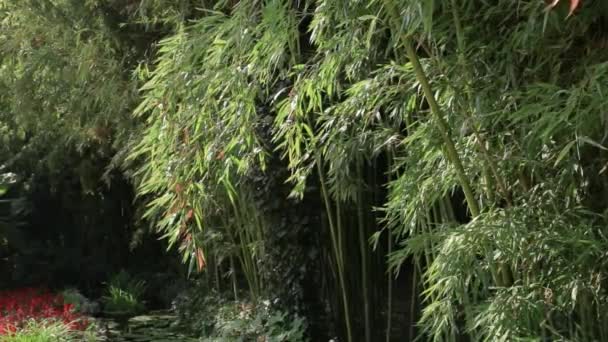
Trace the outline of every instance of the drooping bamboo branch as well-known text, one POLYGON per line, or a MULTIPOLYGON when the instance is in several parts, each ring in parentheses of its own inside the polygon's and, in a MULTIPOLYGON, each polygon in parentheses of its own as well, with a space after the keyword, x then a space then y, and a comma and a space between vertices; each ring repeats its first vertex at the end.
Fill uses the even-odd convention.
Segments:
POLYGON ((444 118, 442 110, 436 100, 429 81, 413 46, 412 39, 410 36, 404 36, 404 43, 408 58, 412 64, 416 77, 422 88, 425 98, 431 109, 431 113, 434 115, 436 123, 441 135, 446 149, 445 153, 447 158, 455 168, 456 173, 461 187, 462 187, 469 209, 473 217, 477 217, 480 212, 478 204, 461 160, 456 149, 450 133, 449 126, 444 118))
MULTIPOLYGON (((466 119, 471 121, 471 126, 481 153, 493 175, 495 181, 501 193, 509 206, 512 206, 511 197, 504 180, 498 171, 498 167, 488 151, 485 140, 481 136, 477 122, 473 122, 471 115, 465 111, 466 119)), ((452 12, 457 39, 458 53, 458 59, 463 69, 466 81, 465 88, 465 94, 468 102, 472 102, 472 98, 470 85, 472 81, 472 76, 468 69, 465 54, 465 39, 456 1, 457 0, 451 0, 452 12)), ((506 265, 500 263, 499 268, 499 276, 497 279, 497 285, 504 286, 511 284, 513 276, 510 268, 506 265)))
MULTIPOLYGON (((465 119, 469 121, 479 149, 491 172, 501 193, 507 202, 511 205, 511 199, 505 181, 498 171, 498 166, 489 153, 485 139, 481 136, 477 122, 473 122, 473 118, 468 112, 464 111, 466 117, 465 119)), ((458 52, 458 59, 463 69, 466 81, 465 88, 465 93, 469 104, 472 100, 470 83, 472 83, 472 78, 467 66, 465 54, 465 41, 463 29, 455 0, 451 0, 452 12, 457 40, 458 52)), ((472 104, 470 108, 474 108, 472 104)))
MULTIPOLYGON (((448 124, 445 119, 442 111, 436 99, 427 76, 421 64, 417 54, 414 48, 411 35, 406 34, 401 34, 400 39, 405 48, 407 56, 413 67, 416 78, 422 87, 424 96, 431 109, 431 113, 435 118, 436 125, 439 130, 446 149, 444 153, 446 157, 455 168, 460 185, 462 188, 470 211, 473 217, 477 217, 480 213, 479 206, 476 199, 469 179, 465 172, 464 167, 453 142, 448 124)), ((399 12, 392 0, 385 0, 385 1, 391 21, 399 28, 401 20, 398 15, 399 12)))

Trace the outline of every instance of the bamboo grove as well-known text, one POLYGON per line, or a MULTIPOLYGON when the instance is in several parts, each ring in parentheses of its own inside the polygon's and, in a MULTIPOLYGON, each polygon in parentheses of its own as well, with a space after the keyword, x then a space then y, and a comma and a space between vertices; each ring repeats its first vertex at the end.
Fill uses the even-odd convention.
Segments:
MULTIPOLYGON (((15 18, 24 5, 3 0, 0 42, 0 132, 28 132, 23 151, 63 138, 61 144, 107 144, 114 157, 108 168, 120 168, 135 183, 142 215, 193 266, 220 285, 230 286, 236 298, 244 288, 253 299, 269 296, 262 260, 274 222, 256 202, 259 190, 254 175, 277 173, 276 159, 289 172, 284 180, 291 192, 278 200, 319 202, 319 238, 327 299, 341 341, 393 341, 402 329, 406 339, 441 341, 608 341, 607 241, 607 150, 608 62, 607 55, 608 5, 603 1, 584 1, 572 14, 565 0, 549 10, 543 0, 456 1, 358 0, 129 1, 122 9, 118 1, 33 0, 27 16, 51 15, 56 29, 46 31, 15 18), (79 8, 92 17, 103 5, 117 10, 127 25, 82 19, 63 28, 51 8, 79 8), (397 297, 408 297, 405 317, 396 314, 397 297), (30 37, 62 39, 54 46, 30 37), (394 281, 406 271, 408 284, 394 281), (21 36, 6 35, 10 30, 21 32, 21 36)), ((7 150, 23 137, 3 133, 7 150)))

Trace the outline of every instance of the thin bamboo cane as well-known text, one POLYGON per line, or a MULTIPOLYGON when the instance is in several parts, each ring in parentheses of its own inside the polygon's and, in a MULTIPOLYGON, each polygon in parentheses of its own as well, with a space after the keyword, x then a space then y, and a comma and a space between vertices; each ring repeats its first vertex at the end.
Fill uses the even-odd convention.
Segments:
POLYGON ((219 264, 217 255, 217 251, 215 251, 214 254, 214 265, 213 265, 216 290, 219 293, 221 293, 221 285, 219 273, 220 273, 219 269, 220 265, 219 264))
POLYGON ((257 272, 250 249, 251 240, 245 227, 245 223, 246 221, 242 214, 238 204, 238 199, 235 195, 231 201, 237 227, 236 228, 239 239, 240 260, 243 267, 243 272, 248 283, 252 298, 258 298, 260 294, 259 292, 257 276, 257 272))
POLYGON ((339 248, 338 244, 339 244, 334 219, 333 211, 331 207, 331 199, 327 190, 326 181, 323 168, 322 167, 320 157, 317 157, 316 163, 321 187, 321 192, 326 209, 330 231, 336 262, 338 278, 343 305, 345 326, 346 326, 347 340, 349 342, 353 342, 350 316, 349 303, 344 276, 342 257, 342 252, 339 248))
MULTIPOLYGON (((371 342, 370 310, 369 304, 368 271, 368 246, 365 231, 365 221, 363 203, 363 196, 362 189, 358 189, 357 208, 358 227, 359 235, 359 244, 361 259, 361 271, 362 293, 364 308, 364 318, 365 340, 367 342, 371 342)), ((357 166, 358 179, 362 179, 360 168, 357 166)))
MULTIPOLYGON (((417 284, 418 282, 417 277, 418 273, 416 267, 413 267, 412 283, 412 287, 410 301, 410 312, 411 318, 410 316, 409 333, 409 341, 415 341, 415 335, 414 337, 415 331, 416 313, 417 291, 417 284)), ((416 261, 413 262, 416 263, 416 261)))
MULTIPOLYGON (((390 342, 392 326, 392 311, 393 289, 393 276, 390 270, 387 273, 387 299, 386 338, 386 342, 390 342)), ((395 159, 393 150, 388 150, 388 180, 389 184, 392 180, 393 164, 394 159, 395 159)), ((393 248, 393 238, 392 233, 389 228, 388 231, 387 255, 391 255, 393 248)))
POLYGON ((231 277, 232 287, 234 299, 236 301, 238 301, 238 288, 236 276, 236 271, 233 256, 229 256, 229 260, 231 271, 231 277))
MULTIPOLYGON (((236 278, 236 270, 232 253, 229 258, 231 277, 232 286, 235 300, 238 300, 238 286, 236 278)), ((222 223, 227 234, 229 239, 233 246, 239 246, 233 233, 231 227, 231 223, 227 222, 223 217, 222 219, 222 223)), ((238 252, 237 257, 244 271, 246 266, 242 255, 240 247, 238 252)))

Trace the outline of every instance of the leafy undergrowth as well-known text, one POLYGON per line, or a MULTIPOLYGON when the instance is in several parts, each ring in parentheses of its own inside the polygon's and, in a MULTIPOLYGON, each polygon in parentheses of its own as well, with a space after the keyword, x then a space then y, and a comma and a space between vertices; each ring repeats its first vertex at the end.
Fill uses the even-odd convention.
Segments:
POLYGON ((215 292, 203 292, 191 291, 179 297, 174 306, 179 317, 180 323, 207 342, 238 341, 299 342, 307 341, 306 335, 307 325, 306 321, 297 315, 289 313, 274 307, 270 301, 264 300, 253 302, 236 301, 228 300, 215 292))
POLYGON ((27 341, 57 341, 66 340, 76 332, 86 331, 90 324, 87 318, 75 312, 73 305, 64 303, 62 296, 54 294, 46 290, 40 289, 28 288, 18 290, 0 291, 0 341, 4 342, 27 341))
POLYGON ((123 270, 112 277, 108 284, 107 283, 106 293, 102 299, 104 310, 109 313, 116 313, 118 312, 133 315, 143 312, 145 309, 142 299, 146 289, 146 283, 133 277, 127 272, 123 270))
POLYGON ((306 325, 303 319, 272 308, 268 301, 263 301, 256 304, 232 302, 218 308, 218 313, 212 319, 213 328, 212 335, 203 340, 208 342, 217 341, 255 341, 292 342, 305 341, 305 333, 306 325))

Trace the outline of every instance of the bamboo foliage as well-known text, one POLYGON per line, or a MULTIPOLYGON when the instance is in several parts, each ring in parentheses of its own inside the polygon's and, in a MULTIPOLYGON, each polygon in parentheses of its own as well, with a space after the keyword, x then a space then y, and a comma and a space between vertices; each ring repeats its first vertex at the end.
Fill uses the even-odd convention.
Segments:
MULTIPOLYGON (((490 208, 495 207, 486 214, 484 213, 466 226, 466 230, 474 226, 476 230, 466 237, 455 232, 449 225, 436 232, 415 234, 415 238, 410 238, 407 243, 406 253, 396 252, 391 260, 397 265, 404 260, 405 256, 411 254, 432 254, 426 241, 430 241, 434 259, 426 274, 426 280, 427 288, 425 292, 428 304, 425 309, 422 321, 427 332, 437 340, 442 340, 455 338, 455 330, 458 326, 456 319, 460 311, 455 305, 464 305, 466 312, 469 305, 473 312, 480 312, 475 318, 470 314, 466 314, 467 325, 463 329, 468 332, 477 340, 509 340, 521 338, 533 338, 533 336, 551 336, 550 338, 564 338, 565 335, 575 339, 588 340, 591 336, 577 329, 577 323, 564 324, 564 321, 575 319, 571 314, 571 310, 560 306, 552 301, 551 308, 543 307, 547 302, 547 297, 538 297, 536 302, 532 299, 535 294, 540 294, 540 290, 533 288, 544 282, 530 282, 521 276, 521 272, 532 272, 544 274, 543 270, 536 268, 532 271, 524 271, 520 268, 525 264, 524 269, 530 265, 518 259, 526 254, 522 251, 506 252, 509 248, 505 245, 500 246, 498 241, 507 241, 514 235, 512 231, 503 226, 499 228, 490 223, 488 215, 502 213, 507 221, 530 218, 519 209, 522 208, 540 208, 545 203, 556 203, 544 196, 542 200, 537 197, 544 191, 539 188, 547 189, 557 185, 545 176, 553 173, 547 169, 543 169, 542 173, 544 177, 533 192, 518 192, 519 202, 515 208, 501 208, 500 200, 489 203, 490 208), (517 322, 516 316, 502 315, 502 310, 508 307, 514 310, 517 306, 517 318, 526 317, 521 321, 517 322), (485 241, 476 239, 481 237, 487 227, 492 237, 485 241), (496 295, 492 290, 493 283, 506 289, 496 295), (463 267, 456 273, 446 272, 450 264, 456 267, 463 267), (489 263, 484 266, 479 265, 480 258, 485 255, 489 263), (504 301, 507 296, 511 302, 516 306, 510 306, 504 301), (569 331, 562 328, 566 325, 573 327, 569 331), (483 298, 491 303, 490 307, 485 305, 483 298), (463 255, 459 258, 457 250, 463 251, 463 255), (504 275, 512 276, 516 279, 506 279, 504 275), (500 270, 509 265, 506 273, 500 270), (446 234, 444 238, 436 238, 442 234, 446 234), (533 197, 534 204, 527 202, 533 197), (480 249, 475 252, 474 244, 480 249), (561 316, 557 320, 551 316, 561 316), (498 319, 499 316, 505 318, 505 320, 498 319), (444 259, 444 255, 451 260, 444 259), (504 286, 512 283, 512 286, 504 286), (540 303, 544 300, 544 304, 540 303)), ((537 142, 532 145, 541 146, 548 152, 546 143, 539 140, 546 133, 554 139, 560 135, 559 130, 566 127, 556 123, 554 116, 550 119, 553 125, 546 126, 541 118, 537 123, 544 126, 537 131, 524 133, 524 138, 521 140, 508 129, 518 130, 506 121, 520 116, 508 110, 474 118, 483 122, 484 138, 487 145, 500 146, 505 151, 520 151, 525 150, 532 152, 528 148, 522 147, 518 141, 530 141, 529 138, 537 142), (512 149, 505 147, 505 143, 512 144, 512 149), (492 135, 493 131, 500 134, 492 135)), ((390 200, 387 209, 389 213, 389 220, 399 224, 403 222, 412 222, 404 227, 410 234, 417 225, 413 215, 415 207, 413 201, 400 202, 403 192, 395 193, 395 198, 390 200), (406 213, 405 220, 403 214, 395 215, 401 212, 406 213), (402 207, 391 207, 403 203, 402 207)), ((473 86, 470 79, 466 79, 468 73, 464 72, 465 78, 460 78, 458 74, 453 74, 451 82, 443 82, 451 78, 438 78, 439 82, 435 92, 440 94, 439 102, 445 102, 444 107, 459 110, 453 104, 466 103, 466 97, 441 98, 445 96, 453 96, 459 94, 443 87, 453 87, 457 90, 463 88, 457 84, 463 84, 467 87, 473 86)), ((491 150, 479 150, 482 155, 473 158, 472 160, 488 160, 488 155, 494 160, 499 160, 498 163, 511 162, 517 159, 520 166, 527 164, 523 169, 534 169, 540 166, 535 162, 540 155, 535 153, 518 158, 511 155, 502 161, 489 153, 496 153, 491 150)), ((535 103, 529 99, 518 104, 519 109, 526 107, 525 112, 529 114, 535 111, 534 106, 541 112, 554 105, 560 108, 555 110, 563 114, 556 117, 564 118, 569 116, 568 106, 564 106, 564 102, 544 103, 535 103), (564 113, 562 108, 566 108, 564 113)), ((446 76, 451 75, 456 68, 451 66, 459 66, 458 60, 463 60, 463 54, 456 53, 454 63, 450 64, 450 60, 443 57, 437 57, 437 61, 432 63, 447 72, 446 76)), ((480 135, 475 133, 471 135, 466 135, 461 138, 460 147, 469 146, 462 154, 466 159, 476 154, 470 154, 475 150, 472 144, 481 142, 480 135)), ((555 147, 553 158, 547 155, 543 157, 555 160, 557 164, 561 162, 564 155, 577 142, 568 143, 568 137, 561 147, 555 147)), ((488 105, 483 99, 509 98, 509 94, 502 97, 485 97, 481 95, 476 97, 473 103, 467 104, 471 109, 471 106, 477 110, 495 106, 496 104, 488 105)), ((513 30, 514 37, 521 40, 522 34, 533 30, 531 26, 535 25, 533 14, 529 22, 524 22, 513 30)), ((501 174, 498 167, 494 167, 494 177, 501 183, 503 199, 507 199, 506 182, 502 179, 509 179, 509 173, 501 174)), ((523 227, 534 227, 543 231, 550 229, 547 224, 535 224, 527 221, 519 223, 523 227)), ((428 159, 428 154, 423 158, 419 154, 411 159, 409 164, 405 165, 406 173, 414 171, 406 165, 412 165, 415 159, 428 159)), ((548 101, 555 98, 553 94, 560 94, 557 86, 553 92, 549 91, 545 94, 548 101)), ((433 178, 432 185, 444 183, 450 178, 433 178)), ((430 178, 415 178, 410 181, 405 181, 405 184, 414 184, 430 178)), ((460 124, 459 116, 454 116, 450 119, 458 128, 460 124)), ((507 13, 498 11, 498 5, 483 13, 507 13)), ((524 238, 518 242, 512 241, 508 246, 517 246, 530 238, 524 238)), ((545 295, 553 291, 553 286, 545 284, 545 295)), ((581 116, 591 112, 584 110, 578 112, 581 107, 577 107, 577 114, 581 116)), ((510 184, 516 184, 521 181, 515 177, 511 176, 510 184)), ((484 84, 485 88, 478 86, 482 91, 492 90, 492 86, 484 84)), ((535 23, 541 32, 543 28, 539 25, 548 23, 540 20, 535 23)), ((434 198, 422 208, 429 208, 438 198, 434 198)), ((547 215, 554 218, 561 217, 559 211, 547 215)), ((558 178, 560 182, 565 180, 566 175, 562 173, 558 178)), ((593 229, 593 223, 589 222, 587 228, 590 233, 593 229)), ((568 245, 572 240, 563 239, 561 243, 568 245)), ((477 54, 471 57, 477 61, 481 60, 477 54)), ((514 81, 507 81, 506 87, 513 85, 514 81)), ((536 97, 541 93, 529 89, 536 97)), ((559 192, 554 189, 550 190, 552 196, 559 192)), ((473 174, 484 175, 483 169, 473 174)), ((408 152, 416 152, 409 144, 408 152)), ((572 105, 580 100, 569 99, 572 105)), ((543 252, 538 252, 537 257, 542 258, 543 252)), ((471 27, 469 32, 480 32, 471 27)), ((478 123, 468 121, 469 125, 477 125, 478 123)), ((559 254, 558 248, 554 246, 554 251, 559 254)), ((558 274, 564 274, 568 271, 562 270, 558 274)), ((513 75, 512 71, 508 70, 507 75, 513 75)), ((480 42, 476 36, 472 41, 480 42)), ((484 72, 488 72, 493 69, 489 67, 484 72)), ((460 11, 460 8, 452 8, 452 10, 460 11)), ((569 293, 564 288, 561 293, 569 293)), ((420 163, 416 163, 416 167, 420 168, 420 163)), ((536 13, 531 8, 529 13, 536 13)), ((432 53, 432 48, 425 51, 432 53)), ((596 334, 603 334, 600 329, 596 334)), ((439 194, 436 190, 429 192, 439 194)), ((465 115, 466 121, 471 119, 465 115)), ((538 16, 542 15, 539 8, 538 16)), ((459 49, 464 49, 461 43, 459 49)), ((531 190, 526 186, 525 191, 531 190)), ((548 253, 547 256, 556 254, 548 253)), ((601 244, 600 240, 594 240, 601 244)), ((587 320, 591 316, 585 316, 587 320)), ((453 1, 452 7, 456 6, 453 1)), ((536 98, 538 101, 542 96, 536 98)), ((555 56, 548 56, 549 59, 555 56)), ((570 120, 565 119, 564 123, 570 120)), ((538 49, 536 45, 533 49, 538 49)), ((518 94, 520 89, 516 90, 518 94)), ((422 193, 430 193, 426 191, 422 193)))
MULTIPOLYGON (((280 65, 289 62, 289 56, 296 52, 297 46, 293 31, 285 30, 285 25, 296 19, 285 4, 275 1, 261 7, 253 3, 240 3, 229 16, 220 12, 212 12, 190 27, 181 27, 176 35, 161 41, 160 56, 150 78, 142 88, 146 95, 135 113, 146 118, 151 124, 129 158, 133 160, 145 160, 137 174, 141 176, 140 195, 166 193, 151 203, 147 216, 156 218, 160 229, 169 233, 180 231, 180 226, 191 223, 202 230, 224 205, 236 204, 234 198, 239 186, 239 175, 245 174, 252 164, 263 163, 265 153, 255 134, 256 100, 265 93, 261 85, 270 85, 280 76, 274 72, 280 65), (217 202, 218 198, 232 198, 229 202, 217 202), (188 213, 193 217, 190 223, 188 213), (270 36, 274 39, 270 45, 270 36)), ((173 233, 175 240, 180 236, 173 233)))
MULTIPOLYGON (((453 339, 464 331, 479 339, 509 339, 536 335, 579 336, 578 328, 562 331, 551 321, 573 319, 564 306, 540 310, 539 300, 519 307, 524 321, 495 319, 489 327, 483 324, 509 306, 504 303, 551 286, 542 275, 529 280, 525 252, 511 248, 532 238, 526 235, 514 241, 513 220, 528 228, 537 218, 524 208, 554 201, 542 192, 566 181, 572 210, 585 194, 580 185, 580 169, 557 171, 548 166, 563 164, 575 147, 600 148, 597 127, 586 127, 603 103, 593 92, 601 88, 602 63, 594 65, 592 73, 562 73, 560 50, 548 55, 543 51, 557 41, 567 50, 574 35, 588 29, 581 20, 562 21, 557 14, 545 12, 541 2, 519 1, 516 7, 508 0, 474 9, 474 3, 393 1, 357 2, 325 1, 297 6, 271 0, 260 9, 257 4, 242 1, 227 15, 213 12, 164 41, 161 51, 164 55, 145 89, 160 89, 160 93, 146 99, 138 112, 158 112, 152 137, 173 136, 165 152, 160 141, 142 143, 138 150, 148 155, 187 156, 171 165, 186 165, 185 170, 167 165, 157 168, 184 182, 200 178, 198 188, 191 188, 189 198, 217 198, 217 179, 233 184, 253 161, 263 162, 263 152, 255 137, 256 106, 266 96, 276 111, 274 139, 292 171, 293 196, 303 196, 310 176, 320 177, 322 200, 325 204, 347 340, 353 340, 351 316, 362 318, 366 339, 372 339, 366 245, 368 231, 361 194, 367 183, 359 170, 388 149, 395 151, 385 207, 386 226, 402 247, 389 254, 389 265, 397 270, 411 254, 423 259, 425 308, 422 316, 423 330, 434 340, 453 339), (358 235, 353 246, 347 239, 348 203, 356 204, 358 235), (350 286, 345 274, 352 272, 352 248, 358 248, 360 289, 350 286), (467 202, 466 214, 457 221, 453 202, 461 192, 467 202), (510 22, 500 39, 475 32, 492 32, 501 23, 510 22), (301 24, 306 23, 311 46, 300 47, 301 24), (175 86, 182 78, 158 86, 181 72, 188 87, 175 86), (362 291, 363 310, 353 310, 357 291, 362 291), (202 144, 203 151, 187 152, 187 146, 202 144), (186 160, 198 160, 199 169, 191 170, 186 160), (457 319, 463 305, 465 316, 464 326, 457 319), (286 79, 290 81, 277 89, 274 82, 286 79), (176 128, 179 119, 166 120, 167 115, 185 118, 176 128), (573 88, 563 88, 569 80, 575 80, 573 88), (539 81, 538 75, 548 75, 548 79, 539 81)), ((565 215, 553 205, 544 215, 565 215)), ((148 181, 149 193, 161 192, 148 181)), ((160 202, 159 211, 173 206, 160 202)), ((209 210, 195 209, 197 216, 209 210)), ((587 54, 592 64, 596 54, 587 54)))

